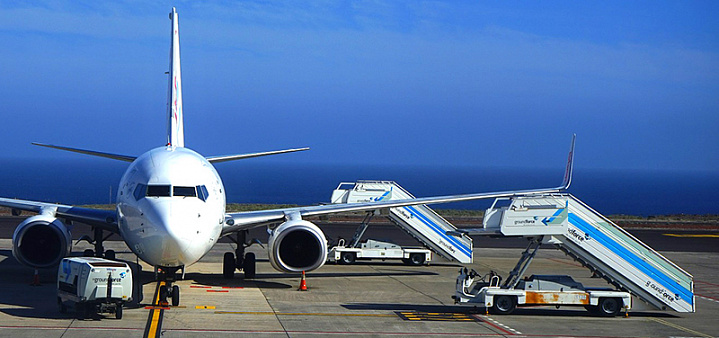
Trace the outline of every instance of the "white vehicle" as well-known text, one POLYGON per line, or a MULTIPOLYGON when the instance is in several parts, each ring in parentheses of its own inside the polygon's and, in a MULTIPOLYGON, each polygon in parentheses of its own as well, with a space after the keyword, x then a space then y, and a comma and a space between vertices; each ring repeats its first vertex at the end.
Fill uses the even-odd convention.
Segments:
POLYGON ((351 247, 345 246, 345 242, 342 238, 336 246, 331 248, 328 257, 329 261, 342 264, 353 264, 356 260, 389 259, 401 259, 405 264, 412 265, 417 265, 428 264, 432 259, 432 253, 430 250, 421 248, 403 248, 396 244, 369 239, 365 242, 361 243, 359 247, 351 247))
POLYGON ((603 316, 615 316, 624 308, 627 312, 631 307, 631 295, 627 292, 613 290, 605 288, 586 288, 580 283, 565 275, 533 275, 519 281, 515 287, 509 288, 500 285, 501 277, 492 273, 480 279, 474 269, 468 272, 466 268, 462 268, 456 282, 455 303, 463 303, 484 306, 490 309, 497 314, 511 314, 517 306, 537 306, 541 305, 568 306, 583 306, 592 313, 603 316))
POLYGON ((131 270, 127 263, 92 257, 63 258, 58 268, 57 289, 57 302, 61 313, 67 313, 67 302, 73 303, 77 314, 82 318, 90 317, 97 313, 113 313, 117 319, 121 319, 123 304, 132 301, 133 279, 131 270))
MULTIPOLYGON (((226 278, 233 278, 236 269, 242 269, 246 279, 255 277, 255 255, 244 251, 253 241, 247 238, 248 231, 254 227, 269 226, 268 253, 270 263, 275 269, 285 272, 311 271, 320 268, 327 260, 328 248, 325 236, 318 226, 302 218, 335 213, 377 210, 397 207, 523 195, 527 194, 560 192, 568 188, 571 181, 572 151, 562 185, 554 188, 445 196, 334 205, 324 205, 245 212, 227 213, 225 190, 221 179, 213 165, 222 162, 306 150, 302 148, 236 155, 206 157, 184 146, 184 134, 178 15, 173 7, 171 14, 171 43, 168 79, 167 142, 139 156, 122 155, 60 146, 36 144, 47 147, 128 162, 129 166, 120 181, 116 196, 117 204, 115 210, 99 210, 52 203, 4 198, 0 198, 0 205, 13 209, 13 214, 19 215, 22 210, 38 213, 19 224, 13 235, 13 255, 22 264, 36 268, 54 267, 71 252, 71 236, 67 223, 76 221, 94 226, 94 255, 99 258, 105 254, 102 244, 105 237, 103 231, 119 233, 133 253, 156 269, 159 281, 166 282, 159 290, 161 301, 171 298, 173 307, 179 304, 179 286, 173 285, 179 271, 196 262, 208 253, 221 237, 226 236, 236 243, 237 249, 224 255, 222 274, 226 278)), ((126 131, 122 135, 132 135, 126 131)))

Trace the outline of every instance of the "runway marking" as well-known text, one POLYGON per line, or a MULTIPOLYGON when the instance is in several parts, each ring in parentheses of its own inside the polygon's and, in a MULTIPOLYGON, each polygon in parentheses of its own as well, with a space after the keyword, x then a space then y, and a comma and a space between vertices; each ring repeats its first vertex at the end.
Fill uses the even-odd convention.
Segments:
POLYGON ((702 333, 673 323, 657 318, 649 318, 647 319, 679 330, 695 335, 702 337, 713 337, 713 336, 702 333))
POLYGON ((479 319, 475 317, 462 313, 438 313, 416 312, 397 312, 397 315, 401 318, 405 320, 418 321, 479 321, 479 319))
POLYGON ((351 317, 397 317, 393 314, 356 314, 352 313, 348 314, 336 313, 292 313, 270 312, 253 312, 231 311, 215 311, 214 314, 229 314, 252 315, 273 315, 281 316, 279 315, 298 316, 328 316, 351 317))
POLYGON ((227 293, 230 291, 228 290, 217 290, 209 289, 207 290, 206 291, 206 292, 210 292, 223 293, 227 293))
POLYGON ((195 309, 215 309, 215 306, 207 306, 197 305, 199 306, 195 306, 195 309))
POLYGON ((710 301, 714 302, 719 303, 719 300, 714 298, 705 296, 697 295, 697 297, 710 301))
POLYGON ((153 299, 153 307, 148 314, 148 318, 146 326, 143 337, 145 338, 154 337, 158 337, 161 335, 161 331, 162 321, 164 313, 166 307, 160 307, 160 287, 165 285, 165 281, 160 281, 162 282, 158 282, 153 299))
POLYGON ((478 317, 491 326, 492 326, 500 330, 505 332, 506 334, 515 335, 522 335, 522 332, 519 331, 512 328, 493 319, 488 316, 484 315, 477 315, 474 317, 478 317), (510 331, 512 332, 507 332, 510 331))
POLYGON ((665 233, 664 236, 674 237, 685 238, 719 238, 719 234, 681 234, 665 233))

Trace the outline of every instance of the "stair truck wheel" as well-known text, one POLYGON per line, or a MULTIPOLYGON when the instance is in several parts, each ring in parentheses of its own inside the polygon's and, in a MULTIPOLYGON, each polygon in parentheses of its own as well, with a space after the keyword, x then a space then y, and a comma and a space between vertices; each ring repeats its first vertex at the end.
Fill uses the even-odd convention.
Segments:
POLYGON ((343 264, 353 264, 356 260, 356 254, 353 252, 343 252, 341 255, 340 259, 340 263, 343 264))
POLYGON ((244 278, 247 279, 252 279, 255 277, 256 273, 256 258, 254 253, 250 252, 245 254, 243 265, 244 274, 244 278))
POLYGON ((67 313, 67 308, 65 304, 62 301, 60 297, 57 297, 58 306, 59 308, 59 312, 63 314, 67 313))
POLYGON ((408 261, 409 263, 409 265, 417 266, 422 265, 425 261, 425 255, 423 254, 418 253, 414 253, 412 254, 411 254, 408 261))
POLYGON ((86 304, 81 302, 77 302, 76 304, 75 302, 75 307, 76 315, 78 319, 85 319, 86 317, 86 304))
POLYGON ((598 315, 606 317, 612 317, 618 315, 622 307, 622 301, 616 298, 600 298, 598 305, 596 310, 598 315))
POLYGON ((226 279, 232 279, 234 276, 234 272, 236 268, 235 263, 235 258, 233 253, 231 252, 227 252, 224 254, 223 261, 223 277, 226 279))
POLYGON ((511 313, 515 310, 517 303, 516 297, 512 296, 505 295, 501 295, 494 298, 494 304, 491 309, 496 314, 502 314, 502 315, 511 313))

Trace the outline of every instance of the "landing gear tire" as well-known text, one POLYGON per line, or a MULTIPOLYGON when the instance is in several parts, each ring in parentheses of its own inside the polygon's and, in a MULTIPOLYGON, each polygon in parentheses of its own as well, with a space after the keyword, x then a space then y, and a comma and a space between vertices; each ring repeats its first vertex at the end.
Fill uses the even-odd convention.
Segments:
POLYGON ((105 253, 105 258, 109 260, 115 260, 116 258, 116 254, 114 250, 106 250, 105 253))
POLYGON ((168 290, 167 286, 163 285, 159 287, 159 302, 166 302, 168 295, 168 290))
POLYGON ((341 255, 340 259, 340 263, 343 264, 351 264, 355 263, 356 259, 356 254, 353 252, 343 252, 341 255))
POLYGON ((250 252, 245 254, 243 267, 244 273, 244 278, 247 279, 251 279, 255 278, 256 272, 256 258, 254 253, 250 252))
POLYGON ((416 253, 412 253, 414 254, 410 254, 410 258, 406 261, 408 265, 418 266, 423 264, 425 261, 425 256, 424 254, 416 253))
POLYGON ((607 317, 613 317, 619 314, 622 307, 622 301, 616 298, 600 298, 598 305, 596 309, 596 313, 600 316, 607 317))
POLYGON ((494 298, 494 304, 491 309, 493 313, 503 315, 512 313, 515 310, 517 303, 516 297, 503 295, 494 298))
POLYGON ((236 268, 235 263, 235 258, 233 253, 231 252, 227 252, 224 254, 223 261, 223 278, 227 279, 231 279, 234 277, 234 273, 236 268))
POLYGON ((87 249, 83 251, 83 257, 93 257, 94 255, 94 251, 91 249, 87 249))
POLYGON ((115 318, 118 319, 122 319, 123 313, 123 311, 122 304, 117 304, 116 308, 115 309, 115 318))
POLYGON ((172 297, 172 306, 176 307, 177 306, 179 305, 180 297, 180 291, 179 286, 175 285, 172 288, 171 299, 172 297))

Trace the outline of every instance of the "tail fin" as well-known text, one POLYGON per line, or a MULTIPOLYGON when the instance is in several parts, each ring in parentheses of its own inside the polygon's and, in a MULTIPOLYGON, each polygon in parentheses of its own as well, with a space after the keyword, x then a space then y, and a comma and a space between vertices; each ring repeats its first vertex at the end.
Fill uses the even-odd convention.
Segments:
POLYGON ((576 134, 573 134, 572 140, 571 142, 570 149, 566 166, 565 173, 562 185, 560 188, 565 190, 568 189, 571 183, 573 171, 574 153, 575 146, 576 134))
POLYGON ((179 31, 178 15, 174 6, 169 16, 172 22, 169 75, 168 76, 168 106, 167 113, 168 117, 167 138, 167 145, 175 147, 184 147, 184 132, 183 115, 182 92, 182 86, 180 64, 179 31))

